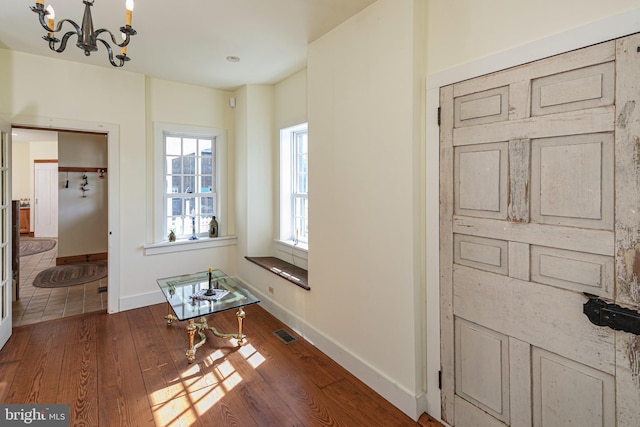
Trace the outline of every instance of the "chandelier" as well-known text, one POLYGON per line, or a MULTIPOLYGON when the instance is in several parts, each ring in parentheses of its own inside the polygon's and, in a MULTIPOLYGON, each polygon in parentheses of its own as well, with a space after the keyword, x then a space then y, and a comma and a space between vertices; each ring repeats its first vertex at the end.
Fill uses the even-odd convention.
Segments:
POLYGON ((81 26, 79 26, 73 21, 69 19, 60 20, 55 27, 55 14, 52 6, 50 5, 44 8, 44 0, 36 0, 36 5, 30 7, 32 11, 38 13, 39 17, 39 21, 42 26, 48 33, 41 38, 48 41, 50 49, 59 53, 65 50, 68 40, 72 35, 77 35, 77 39, 76 46, 83 50, 87 57, 93 52, 98 50, 98 42, 100 42, 106 47, 108 54, 110 63, 115 67, 122 67, 126 61, 131 60, 126 54, 127 47, 130 41, 130 37, 137 33, 131 26, 133 4, 133 0, 126 0, 126 15, 125 26, 120 27, 122 42, 118 43, 114 35, 111 31, 102 28, 94 31, 94 28, 90 8, 93 4, 95 0, 83 0, 85 8, 81 26), (115 56, 120 61, 116 63, 111 46, 107 41, 98 37, 103 33, 108 33, 111 37, 113 44, 121 48, 120 54, 115 56), (69 31, 64 34, 61 39, 55 38, 55 33, 60 32, 65 21, 74 27, 74 31, 69 31))

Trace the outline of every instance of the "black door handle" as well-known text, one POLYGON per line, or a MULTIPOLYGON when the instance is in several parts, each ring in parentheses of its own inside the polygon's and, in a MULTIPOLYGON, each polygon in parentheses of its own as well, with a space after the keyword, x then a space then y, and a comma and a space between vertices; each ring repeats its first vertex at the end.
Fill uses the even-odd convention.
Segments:
POLYGON ((640 314, 636 311, 622 307, 616 304, 606 302, 593 294, 584 293, 589 299, 583 306, 583 312, 593 324, 600 326, 606 326, 612 329, 628 332, 636 335, 640 335, 640 314))

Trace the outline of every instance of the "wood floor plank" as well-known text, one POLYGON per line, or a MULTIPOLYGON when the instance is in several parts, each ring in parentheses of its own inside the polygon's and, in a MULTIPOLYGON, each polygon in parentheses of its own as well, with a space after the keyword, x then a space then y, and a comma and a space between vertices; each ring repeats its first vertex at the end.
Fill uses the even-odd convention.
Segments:
POLYGON ((74 426, 84 426, 88 427, 97 425, 98 421, 97 417, 98 397, 95 392, 97 388, 96 329, 96 315, 89 315, 70 319, 65 342, 65 355, 61 369, 62 374, 58 389, 56 403, 70 405, 70 424, 74 426))
MULTIPOLYGON (((99 313, 16 328, 10 340, 0 352, 0 400, 4 403, 68 403, 72 416, 72 425, 105 427, 118 426, 216 426, 259 427, 288 425, 293 426, 406 426, 443 427, 425 413, 416 423, 300 336, 295 343, 285 344, 272 333, 285 326, 258 305, 247 307, 245 325, 246 343, 239 347, 234 339, 214 337, 207 331, 207 342, 197 351, 195 363, 189 364, 186 359, 187 341, 186 322, 177 322, 171 326, 165 325, 166 305, 160 304, 116 314, 99 313)), ((224 332, 236 332, 237 319, 233 310, 210 317, 209 323, 224 332)))
POLYGON ((7 403, 35 403, 46 402, 51 403, 56 401, 57 389, 61 374, 61 367, 64 354, 64 339, 68 325, 66 321, 43 323, 35 325, 27 345, 27 350, 23 356, 19 374, 15 378, 6 397, 7 403))
POLYGON ((359 425, 376 426, 385 426, 379 420, 397 419, 395 426, 399 427, 416 425, 413 421, 404 415, 400 410, 391 405, 379 405, 379 396, 374 396, 366 385, 359 380, 353 377, 346 376, 345 378, 328 386, 324 390, 326 394, 332 401, 331 405, 343 409, 343 411, 350 414, 354 414, 353 422, 359 425))
POLYGON ((305 425, 295 415, 288 406, 274 398, 276 395, 272 386, 263 381, 258 381, 249 384, 241 383, 237 387, 242 400, 248 411, 255 421, 261 426, 286 426, 305 425))
POLYGON ((134 343, 146 389, 152 406, 162 404, 176 397, 187 394, 187 390, 182 385, 178 371, 170 353, 166 351, 166 344, 162 334, 162 328, 156 326, 154 317, 150 310, 144 309, 126 312, 133 336, 137 336, 134 343))
POLYGON ((103 316, 97 323, 98 334, 97 347, 99 415, 99 425, 104 426, 118 425, 137 426, 154 425, 154 421, 141 372, 127 317, 126 312, 103 316))
POLYGON ((312 365, 305 367, 300 365, 295 359, 297 357, 295 347, 311 345, 300 340, 287 345, 272 335, 268 339, 257 342, 256 347, 259 354, 265 358, 265 362, 255 368, 265 379, 268 383, 272 384, 279 398, 287 403, 291 410, 295 412, 304 425, 316 425, 323 426, 334 425, 338 426, 342 425, 349 426, 352 415, 343 411, 335 406, 318 383, 316 374, 306 375, 316 367, 312 365), (298 375, 298 372, 304 372, 304 375, 298 375))
POLYGON ((269 331, 273 332, 279 329, 284 329, 291 335, 297 339, 296 343, 303 343, 301 344, 287 346, 290 356, 296 356, 291 358, 297 365, 303 367, 308 373, 307 377, 320 387, 324 387, 327 385, 341 380, 346 372, 343 368, 324 354, 314 346, 305 341, 304 339, 267 312, 263 310, 257 310, 255 314, 256 320, 260 325, 265 327, 269 331))
POLYGON ((16 376, 20 372, 21 362, 28 348, 28 344, 33 330, 32 328, 15 328, 12 335, 9 340, 5 345, 4 349, 0 354, 0 403, 7 403, 7 397, 8 391, 16 376))

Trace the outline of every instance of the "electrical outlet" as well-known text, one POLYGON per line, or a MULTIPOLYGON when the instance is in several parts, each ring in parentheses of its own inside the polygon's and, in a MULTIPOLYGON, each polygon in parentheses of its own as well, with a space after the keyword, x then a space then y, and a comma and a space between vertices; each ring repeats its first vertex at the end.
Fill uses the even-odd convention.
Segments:
POLYGON ((274 293, 274 288, 271 286, 268 287, 268 292, 273 295, 274 293))

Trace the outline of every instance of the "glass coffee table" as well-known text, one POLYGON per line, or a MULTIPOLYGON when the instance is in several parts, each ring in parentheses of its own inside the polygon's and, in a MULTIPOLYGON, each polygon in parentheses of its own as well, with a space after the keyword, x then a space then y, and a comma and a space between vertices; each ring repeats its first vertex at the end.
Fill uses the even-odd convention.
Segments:
POLYGON ((197 349, 206 342, 205 330, 209 330, 216 336, 226 338, 236 338, 238 345, 242 345, 246 337, 243 333, 243 321, 245 317, 244 307, 261 302, 254 295, 220 270, 209 270, 211 271, 157 279, 157 282, 167 301, 168 313, 165 317, 168 325, 172 325, 173 321, 188 321, 187 329, 189 345, 186 355, 189 364, 194 361, 197 349), (208 325, 206 316, 233 309, 237 309, 236 315, 238 320, 238 334, 221 333, 214 327, 208 325), (194 343, 194 338, 196 331, 201 339, 198 343, 194 343), (196 323, 196 318, 200 318, 196 323))

